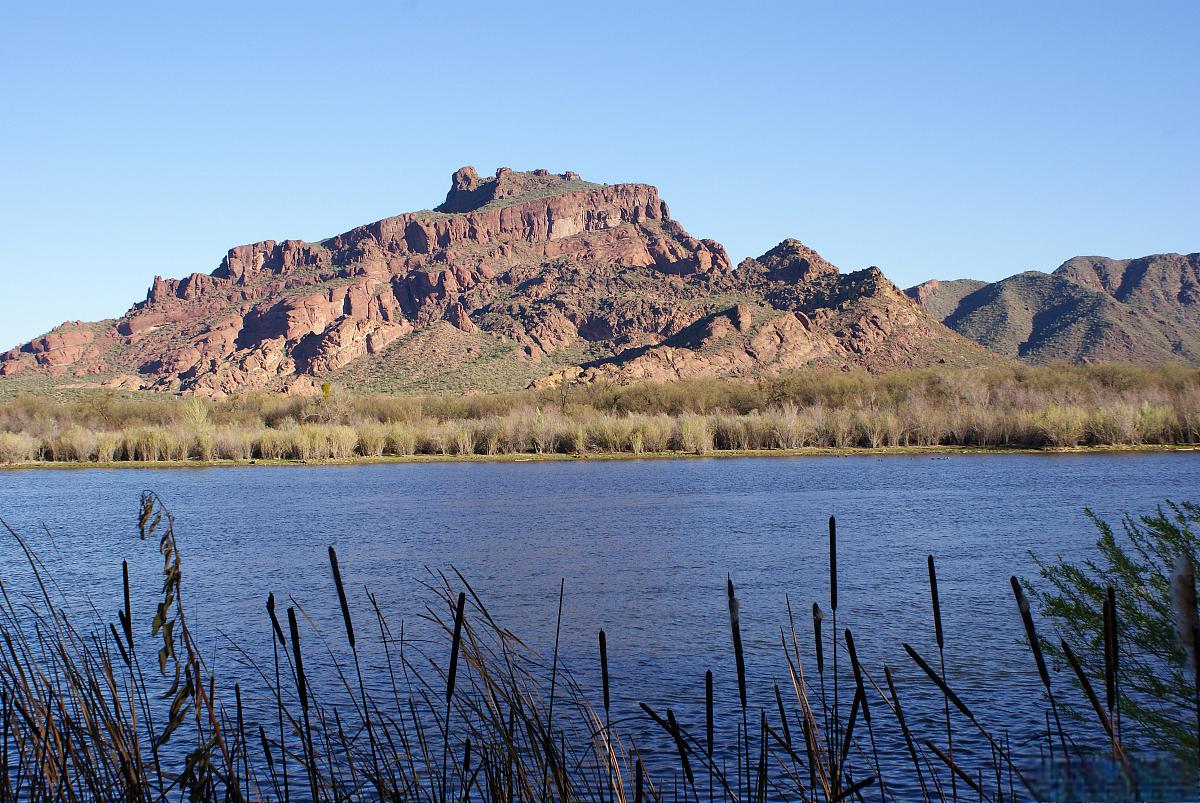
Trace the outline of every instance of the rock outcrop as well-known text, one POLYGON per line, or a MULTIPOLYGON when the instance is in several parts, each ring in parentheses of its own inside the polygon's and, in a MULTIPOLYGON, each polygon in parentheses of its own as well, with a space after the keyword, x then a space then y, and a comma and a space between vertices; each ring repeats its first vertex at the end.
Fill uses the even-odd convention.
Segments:
POLYGON ((1077 362, 1130 361, 1142 363, 1181 362, 1200 363, 1200 254, 1159 254, 1131 260, 1116 260, 1103 257, 1074 257, 1050 274, 1031 270, 991 284, 972 280, 928 281, 907 291, 926 311, 952 329, 1002 355, 1036 364, 1059 360, 1077 362))
POLYGON ((155 277, 144 299, 114 321, 68 324, 0 356, 0 377, 41 376, 67 381, 219 396, 258 388, 305 393, 328 381, 371 389, 513 388, 532 382, 657 379, 706 376, 750 376, 813 364, 881 370, 938 363, 983 364, 994 357, 932 319, 874 268, 844 275, 813 250, 791 239, 734 269, 721 244, 687 234, 651 185, 587 183, 574 173, 516 172, 503 167, 486 179, 468 166, 455 172, 446 200, 437 209, 385 218, 316 243, 267 240, 230 249, 214 271, 173 280, 155 277))

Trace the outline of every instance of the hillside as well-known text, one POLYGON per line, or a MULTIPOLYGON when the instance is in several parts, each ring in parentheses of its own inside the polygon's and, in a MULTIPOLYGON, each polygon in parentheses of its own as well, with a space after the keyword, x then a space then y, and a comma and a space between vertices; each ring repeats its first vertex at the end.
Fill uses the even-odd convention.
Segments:
POLYGON ((994 356, 932 319, 874 268, 845 275, 797 241, 788 240, 735 270, 719 242, 691 237, 671 216, 655 187, 642 184, 594 185, 573 173, 515 172, 503 167, 485 179, 468 166, 455 173, 445 201, 435 209, 386 218, 319 242, 269 240, 230 249, 215 271, 173 279, 155 277, 145 298, 115 320, 69 323, 0 356, 0 381, 91 385, 220 396, 256 388, 307 394, 328 380, 352 389, 387 391, 503 390, 560 381, 661 379, 759 375, 806 365, 859 366, 874 371, 935 364, 978 365, 995 361, 994 356))
POLYGON ((1152 363, 1177 361, 1195 364, 1200 360, 1200 255, 1159 254, 1131 260, 1117 260, 1101 257, 1075 257, 1050 274, 1031 270, 991 284, 962 280, 951 282, 930 281, 906 291, 930 314, 952 329, 1002 355, 1035 363, 1062 360, 1077 362, 1125 361, 1152 363))

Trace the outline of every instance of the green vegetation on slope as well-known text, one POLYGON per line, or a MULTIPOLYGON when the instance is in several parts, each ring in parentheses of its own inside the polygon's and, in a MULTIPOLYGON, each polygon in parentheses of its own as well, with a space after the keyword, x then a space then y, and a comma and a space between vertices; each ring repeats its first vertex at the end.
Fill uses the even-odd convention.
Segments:
POLYGON ((990 284, 965 280, 929 283, 907 291, 932 315, 952 329, 1005 356, 1036 364, 1060 360, 1077 362, 1132 361, 1141 363, 1200 362, 1200 254, 1157 254, 1137 259, 1117 260, 1101 257, 1077 257, 1067 261, 1051 274, 1031 270, 990 284))

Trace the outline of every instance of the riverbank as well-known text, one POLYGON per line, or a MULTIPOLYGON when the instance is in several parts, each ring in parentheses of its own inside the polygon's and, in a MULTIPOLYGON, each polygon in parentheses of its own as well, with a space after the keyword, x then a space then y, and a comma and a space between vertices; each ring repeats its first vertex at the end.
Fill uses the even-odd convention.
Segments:
POLYGON ((821 454, 952 448, 995 450, 1200 446, 1200 371, 1179 366, 1057 366, 969 372, 950 369, 875 375, 810 370, 748 382, 698 380, 618 386, 577 386, 513 394, 442 397, 352 396, 332 391, 316 399, 264 395, 214 400, 193 397, 90 395, 67 401, 25 395, 0 404, 0 464, 77 463, 97 465, 277 461, 307 463, 399 458, 472 458, 623 455, 632 456, 726 453, 821 454))
POLYGON ((322 460, 301 460, 293 459, 118 461, 92 462, 35 461, 15 464, 0 464, 0 471, 107 469, 194 469, 248 467, 323 467, 391 464, 460 463, 541 463, 716 459, 874 456, 879 457, 923 456, 948 458, 959 455, 1039 455, 1054 456, 1092 454, 1096 455, 1200 452, 1200 447, 1193 445, 1156 445, 1049 447, 1044 448, 935 446, 768 449, 714 450, 703 452, 662 451, 637 454, 628 452, 556 453, 535 454, 517 453, 491 455, 425 454, 394 456, 351 457, 322 460))

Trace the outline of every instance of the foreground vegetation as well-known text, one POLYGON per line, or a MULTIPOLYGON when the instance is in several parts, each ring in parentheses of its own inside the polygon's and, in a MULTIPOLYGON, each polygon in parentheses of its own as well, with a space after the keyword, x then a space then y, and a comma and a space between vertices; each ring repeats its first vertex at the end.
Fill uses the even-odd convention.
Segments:
POLYGON ((429 397, 355 396, 332 391, 311 399, 258 395, 211 401, 195 398, 133 396, 92 391, 65 400, 27 394, 0 402, 0 463, 225 460, 338 460, 384 456, 708 452, 715 450, 765 450, 930 447, 1026 448, 1200 444, 1200 370, 1178 366, 1063 366, 927 370, 878 375, 812 370, 747 382, 724 380, 563 387, 509 394, 429 397))
MULTIPOLYGON (((124 603, 113 622, 71 611, 25 540, 10 530, 37 579, 30 599, 0 581, 0 742, 0 798, 39 800, 271 800, 556 801, 768 800, 836 801, 854 799, 1006 800, 1105 797, 1185 799, 1195 790, 1194 756, 1171 777, 1141 778, 1120 730, 1113 727, 1114 711, 1126 710, 1124 668, 1142 644, 1125 638, 1122 613, 1138 605, 1122 598, 1102 636, 1103 655, 1098 664, 1080 662, 1064 638, 1060 643, 1071 667, 1066 679, 1051 679, 1024 586, 1013 576, 1012 590, 1047 706, 1042 743, 1015 750, 1001 722, 987 722, 970 706, 987 693, 955 688, 945 669, 946 638, 933 556, 929 556, 930 624, 938 656, 906 644, 911 681, 902 696, 892 668, 861 664, 851 629, 838 630, 836 525, 829 519, 829 597, 812 604, 812 618, 798 626, 789 601, 778 644, 788 670, 766 706, 758 708, 747 690, 763 684, 746 669, 739 601, 731 578, 726 592, 737 686, 732 722, 716 715, 712 671, 705 678, 703 726, 689 726, 699 715, 640 703, 643 722, 655 736, 638 742, 634 720, 613 720, 606 634, 597 634, 603 704, 593 705, 555 651, 545 661, 496 620, 463 577, 435 576, 425 620, 436 638, 417 641, 392 625, 371 592, 366 616, 352 605, 336 554, 330 547, 330 606, 342 613, 337 645, 300 623, 309 617, 295 602, 283 613, 272 594, 266 600, 271 663, 253 666, 254 688, 224 684, 185 615, 183 565, 171 515, 153 494, 146 494, 138 516, 141 537, 156 540, 162 557, 162 588, 147 643, 135 617, 127 566, 124 573, 124 603), (1074 682, 1093 707, 1074 729, 1059 718, 1060 703, 1074 682), (1115 773, 1118 792, 1085 785, 1097 757, 1115 773), (913 695, 937 699, 938 715, 913 714, 913 695), (387 660, 376 677, 364 659, 373 641, 387 660), (1030 748, 1050 757, 1053 774, 1039 773, 1030 748), (1093 689, 1104 682, 1110 690, 1106 708, 1093 689)), ((1193 576, 1189 628, 1180 634, 1192 652, 1200 647, 1193 576)), ((1166 703, 1200 716, 1191 699, 1166 703)))
MULTIPOLYGON (((1081 563, 1038 561, 1043 587, 1040 592, 1028 583, 1027 588, 1038 601, 1042 614, 1053 619, 1068 641, 1044 640, 1043 649, 1061 665, 1070 664, 1066 642, 1075 643, 1079 660, 1087 667, 1102 667, 1114 660, 1104 652, 1115 642, 1116 634, 1108 632, 1121 622, 1121 641, 1134 647, 1122 655, 1120 707, 1114 677, 1105 677, 1104 695, 1110 729, 1119 736, 1124 715, 1126 730, 1135 728, 1158 749, 1184 756, 1196 756, 1200 750, 1198 724, 1200 683, 1192 631, 1198 623, 1187 612, 1194 609, 1194 565, 1200 558, 1200 504, 1167 502, 1152 514, 1124 517, 1119 532, 1090 510, 1086 512, 1100 531, 1094 556, 1081 563)), ((1073 718, 1086 719, 1091 712, 1072 710, 1073 718)))

